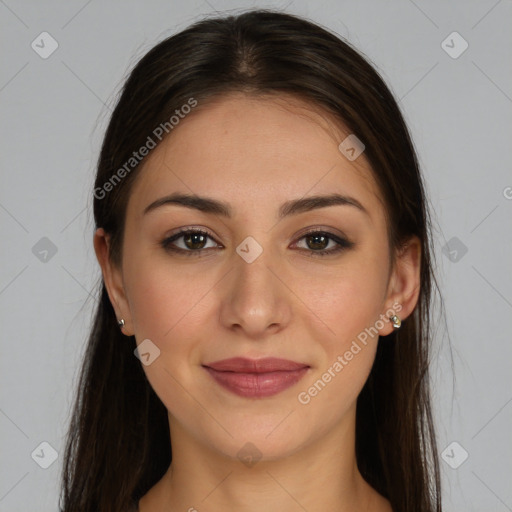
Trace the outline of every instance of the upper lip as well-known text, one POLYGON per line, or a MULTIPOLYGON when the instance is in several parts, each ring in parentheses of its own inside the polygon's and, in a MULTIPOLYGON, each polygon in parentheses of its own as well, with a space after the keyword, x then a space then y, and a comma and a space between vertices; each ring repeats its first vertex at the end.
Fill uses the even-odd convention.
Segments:
POLYGON ((279 358, 272 358, 252 359, 240 357, 236 357, 208 363, 203 365, 218 371, 228 371, 242 373, 265 373, 279 371, 290 371, 308 367, 310 365, 279 358))

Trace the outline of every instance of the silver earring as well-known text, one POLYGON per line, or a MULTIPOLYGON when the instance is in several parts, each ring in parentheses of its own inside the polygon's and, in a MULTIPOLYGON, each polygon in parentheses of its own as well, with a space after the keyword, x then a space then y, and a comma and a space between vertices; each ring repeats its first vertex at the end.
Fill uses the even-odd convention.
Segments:
POLYGON ((394 328, 395 329, 399 329, 401 326, 401 319, 396 315, 392 315, 394 316, 389 317, 390 321, 391 321, 394 328))
POLYGON ((118 323, 117 321, 119 327, 122 328, 125 324, 125 323, 124 319, 120 319, 119 321, 118 319, 118 323))

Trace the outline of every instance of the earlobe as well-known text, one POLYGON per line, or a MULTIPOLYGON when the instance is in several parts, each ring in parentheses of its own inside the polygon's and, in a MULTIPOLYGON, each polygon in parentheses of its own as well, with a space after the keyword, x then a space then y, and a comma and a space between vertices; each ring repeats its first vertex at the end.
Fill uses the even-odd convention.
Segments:
POLYGON ((419 296, 421 280, 420 278, 421 264, 421 253, 422 247, 421 242, 418 237, 413 236, 403 245, 397 250, 391 276, 389 282, 387 296, 385 304, 386 308, 386 315, 390 321, 382 330, 381 335, 387 335, 399 326, 393 325, 393 320, 390 316, 396 316, 401 321, 394 324, 402 323, 415 309, 419 296))
POLYGON ((124 334, 128 336, 134 335, 131 325, 131 317, 127 299, 125 293, 121 270, 117 265, 113 264, 110 255, 110 235, 102 228, 98 228, 94 235, 94 247, 97 259, 101 269, 106 289, 111 303, 115 311, 118 325, 124 334))

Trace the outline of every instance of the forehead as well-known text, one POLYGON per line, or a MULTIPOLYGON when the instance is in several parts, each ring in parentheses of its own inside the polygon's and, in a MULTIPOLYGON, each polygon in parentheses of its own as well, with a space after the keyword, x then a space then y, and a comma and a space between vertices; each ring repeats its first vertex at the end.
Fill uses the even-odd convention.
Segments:
MULTIPOLYGON (((363 154, 354 161, 348 160, 337 147, 350 133, 343 125, 314 106, 289 96, 255 97, 237 93, 198 106, 175 126, 171 133, 147 157, 131 191, 129 207, 139 212, 150 202, 165 194, 175 191, 221 198, 236 205, 250 204, 261 209, 276 208, 287 199, 336 192, 355 196, 371 210, 382 210, 382 204, 370 165, 363 154)), ((382 211, 374 211, 375 216, 382 215, 382 211)))

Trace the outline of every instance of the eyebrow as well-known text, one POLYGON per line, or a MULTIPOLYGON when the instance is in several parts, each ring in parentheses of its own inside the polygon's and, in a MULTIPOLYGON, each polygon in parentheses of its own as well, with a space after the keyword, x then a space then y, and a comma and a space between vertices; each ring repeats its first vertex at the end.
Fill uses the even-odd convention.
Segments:
MULTIPOLYGON (((205 213, 219 215, 228 218, 232 218, 232 208, 228 203, 211 198, 200 196, 181 193, 174 193, 156 200, 147 206, 144 210, 144 214, 163 206, 172 204, 198 210, 205 213)), ((334 193, 327 195, 316 195, 288 201, 282 204, 279 210, 278 215, 279 219, 289 216, 331 206, 346 205, 354 207, 368 215, 368 212, 359 201, 352 197, 334 193)))

